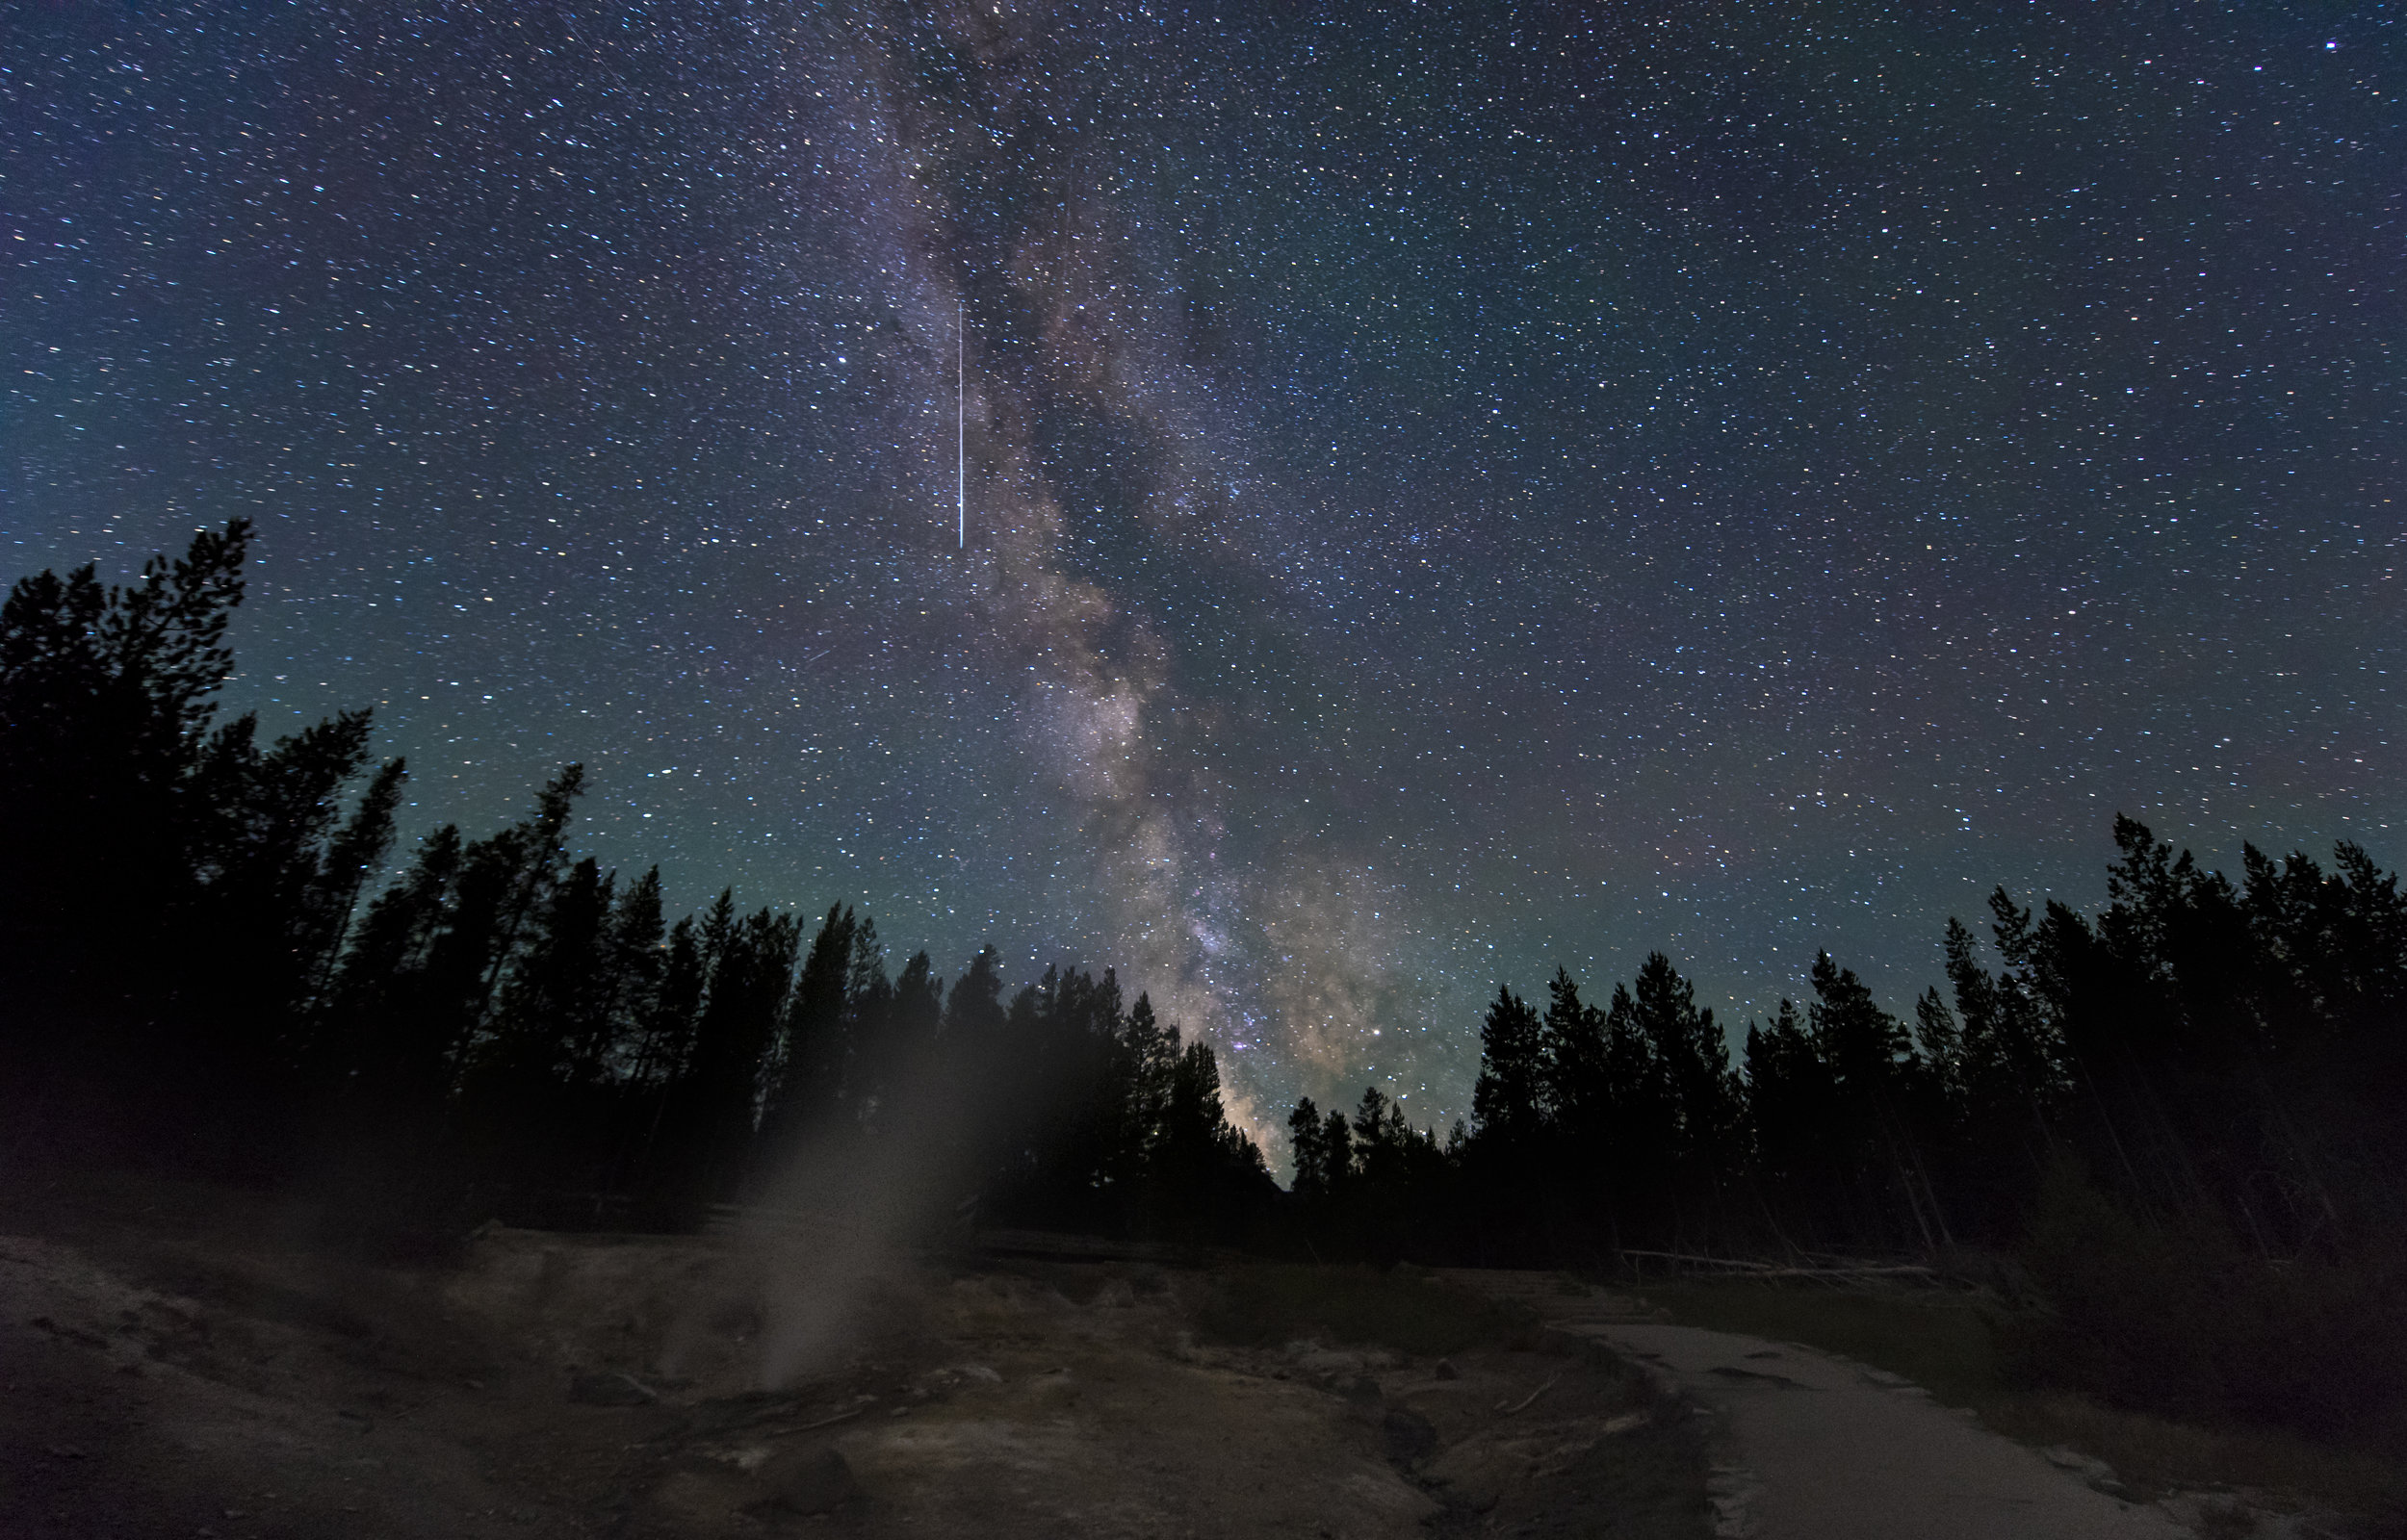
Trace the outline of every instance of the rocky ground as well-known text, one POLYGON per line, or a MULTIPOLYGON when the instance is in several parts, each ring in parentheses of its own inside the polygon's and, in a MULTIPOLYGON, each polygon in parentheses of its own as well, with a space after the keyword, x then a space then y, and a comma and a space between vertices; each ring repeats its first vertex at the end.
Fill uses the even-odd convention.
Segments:
POLYGON ((1270 1347, 1223 1347, 1197 1330, 1222 1279, 1214 1268, 1110 1256, 890 1253, 804 1230, 696 1238, 578 1236, 490 1228, 439 1266, 365 1266, 301 1244, 272 1206, 210 1190, 122 1186, 12 1197, 0 1219, 0 1532, 13 1536, 826 1536, 1692 1535, 1706 1532, 1705 1449, 1687 1410, 1603 1348, 1544 1332, 1430 1359, 1345 1344, 1327 1331, 1270 1347))

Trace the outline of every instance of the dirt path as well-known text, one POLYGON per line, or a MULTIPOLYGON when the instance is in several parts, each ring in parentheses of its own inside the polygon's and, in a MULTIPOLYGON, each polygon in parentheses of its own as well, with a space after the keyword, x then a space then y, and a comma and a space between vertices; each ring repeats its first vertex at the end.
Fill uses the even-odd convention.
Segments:
POLYGON ((1968 1413, 1940 1406, 1927 1392, 1897 1376, 1795 1344, 1629 1318, 1632 1302, 1601 1291, 1569 1289, 1557 1274, 1462 1272, 1459 1281, 1536 1309, 1557 1330, 1598 1343, 1650 1368, 1665 1384, 1710 1412, 1715 1430, 1713 1491, 1717 1534, 1774 1540, 2176 1540, 2192 1533, 2158 1507, 2131 1502, 2090 1484, 2100 1473, 2062 1465, 1982 1427, 1968 1413))

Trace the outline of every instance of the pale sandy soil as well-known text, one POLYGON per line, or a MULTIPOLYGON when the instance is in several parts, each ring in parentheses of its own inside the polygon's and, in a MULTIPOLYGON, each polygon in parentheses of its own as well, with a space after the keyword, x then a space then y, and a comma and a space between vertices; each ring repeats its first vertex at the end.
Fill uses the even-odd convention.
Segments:
POLYGON ((1608 1353, 1554 1336, 1549 1350, 1471 1349, 1445 1363, 1312 1342, 1242 1349, 1197 1342, 1193 1320, 1218 1284, 1210 1268, 963 1255, 877 1257, 815 1237, 616 1238, 489 1230, 452 1264, 415 1269, 344 1264, 278 1236, 272 1210, 203 1190, 152 1188, 107 1201, 14 1202, 0 1221, 0 1534, 13 1536, 841 1536, 1696 1535, 1707 1527, 1702 1444, 1686 1412, 1608 1353))

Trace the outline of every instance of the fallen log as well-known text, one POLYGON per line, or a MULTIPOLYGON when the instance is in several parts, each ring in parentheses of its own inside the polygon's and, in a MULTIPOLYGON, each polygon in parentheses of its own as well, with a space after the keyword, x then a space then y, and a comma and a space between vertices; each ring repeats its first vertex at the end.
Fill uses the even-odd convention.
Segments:
POLYGON ((1652 1250, 1623 1249, 1620 1256, 1667 1262, 1680 1266, 1735 1272, 1750 1278, 1939 1278, 1938 1270, 1920 1264, 1835 1264, 1821 1266, 1804 1266, 1652 1250))

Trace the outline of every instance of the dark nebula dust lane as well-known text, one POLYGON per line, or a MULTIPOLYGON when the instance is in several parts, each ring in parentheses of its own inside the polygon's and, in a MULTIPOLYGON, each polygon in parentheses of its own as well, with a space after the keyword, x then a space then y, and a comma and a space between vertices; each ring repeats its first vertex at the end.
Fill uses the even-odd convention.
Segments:
POLYGON ((2093 902, 2117 809, 2216 860, 2355 837, 2393 865, 2407 801, 2400 726, 2402 42, 2389 19, 2342 8, 2087 9, 1096 6, 761 4, 0 7, 0 536, 15 569, 136 561, 238 514, 262 526, 233 696, 278 729, 364 703, 414 772, 406 827, 500 821, 561 760, 589 766, 580 839, 608 864, 662 867, 674 903, 857 904, 948 970, 991 938, 1018 969, 1105 964, 1221 1049, 1238 1116, 1267 1131, 1293 1099, 1386 1086, 1418 1123, 1465 1114, 1481 997, 1566 967, 1603 988, 1660 947, 1731 1017, 1770 1009, 1825 946, 1901 1004, 1936 976, 1941 926, 1997 885, 2093 902))

